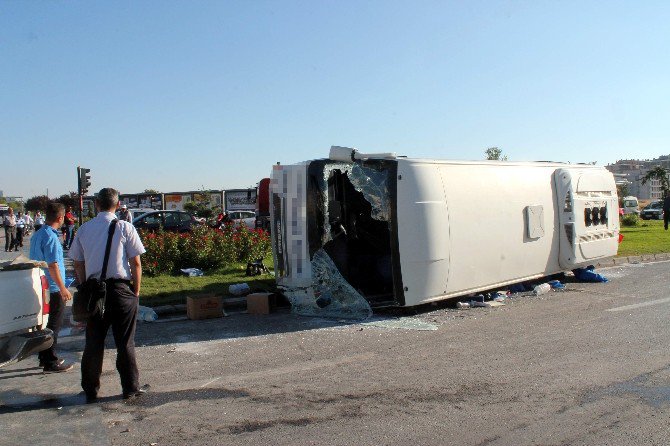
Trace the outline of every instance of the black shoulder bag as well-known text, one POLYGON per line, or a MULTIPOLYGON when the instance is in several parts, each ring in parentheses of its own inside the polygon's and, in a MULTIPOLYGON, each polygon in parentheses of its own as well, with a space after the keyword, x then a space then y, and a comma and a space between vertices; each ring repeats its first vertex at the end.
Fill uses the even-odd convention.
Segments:
POLYGON ((118 220, 114 219, 110 224, 105 251, 101 275, 100 279, 92 277, 88 279, 77 287, 77 291, 74 296, 72 310, 74 320, 78 322, 85 322, 96 315, 104 316, 106 296, 107 293, 105 280, 111 247, 112 240, 117 224, 118 220))

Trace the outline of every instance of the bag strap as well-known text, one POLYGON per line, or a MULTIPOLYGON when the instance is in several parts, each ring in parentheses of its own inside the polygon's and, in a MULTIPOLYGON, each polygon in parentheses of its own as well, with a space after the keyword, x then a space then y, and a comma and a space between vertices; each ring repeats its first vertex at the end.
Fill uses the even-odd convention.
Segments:
POLYGON ((114 233, 117 225, 118 219, 114 219, 110 224, 104 257, 101 275, 100 281, 102 282, 106 279, 106 275, 109 257, 111 249, 111 244, 114 233))

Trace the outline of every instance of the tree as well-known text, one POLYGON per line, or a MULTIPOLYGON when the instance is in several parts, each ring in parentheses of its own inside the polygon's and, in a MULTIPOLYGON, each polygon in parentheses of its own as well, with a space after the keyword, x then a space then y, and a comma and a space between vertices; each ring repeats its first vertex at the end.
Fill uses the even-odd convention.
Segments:
POLYGON ((670 191, 670 181, 668 177, 669 174, 667 170, 661 166, 657 166, 646 173, 642 180, 641 179, 642 184, 646 184, 648 181, 655 180, 659 180, 660 184, 664 197, 666 193, 670 191))
POLYGON ((619 200, 619 206, 623 208, 623 198, 629 195, 629 185, 628 183, 624 183, 616 186, 619 200))
POLYGON ((16 212, 23 212, 24 210, 24 205, 22 202, 14 201, 10 201, 12 202, 7 202, 8 207, 10 207, 16 212))
POLYGON ((506 155, 502 156, 502 150, 497 147, 491 147, 485 150, 486 158, 488 160, 498 160, 507 161, 508 159, 506 155))
POLYGON ((45 212, 48 204, 50 200, 47 195, 42 195, 38 196, 35 196, 28 199, 25 204, 26 211, 38 212, 37 211, 45 212))
POLYGON ((78 208, 78 194, 75 192, 71 192, 68 194, 64 194, 54 200, 55 202, 62 203, 66 208, 71 206, 74 210, 78 208))
POLYGON ((213 215, 213 211, 210 206, 209 199, 209 193, 203 190, 200 194, 194 194, 194 200, 185 204, 184 209, 188 212, 196 214, 199 217, 205 218, 209 218, 213 215))
POLYGON ((143 193, 146 194, 160 194, 160 192, 154 189, 145 189, 143 193))

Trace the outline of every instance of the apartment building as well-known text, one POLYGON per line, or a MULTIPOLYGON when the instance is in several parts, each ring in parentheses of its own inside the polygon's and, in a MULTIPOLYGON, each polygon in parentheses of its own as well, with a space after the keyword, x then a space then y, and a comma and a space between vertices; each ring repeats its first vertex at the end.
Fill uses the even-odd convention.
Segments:
POLYGON ((616 178, 622 182, 627 182, 628 186, 629 194, 644 200, 658 200, 662 198, 662 189, 659 180, 652 180, 642 185, 642 178, 652 169, 659 166, 663 167, 670 172, 670 155, 666 155, 650 160, 619 160, 612 164, 608 164, 605 168, 614 174, 616 178))

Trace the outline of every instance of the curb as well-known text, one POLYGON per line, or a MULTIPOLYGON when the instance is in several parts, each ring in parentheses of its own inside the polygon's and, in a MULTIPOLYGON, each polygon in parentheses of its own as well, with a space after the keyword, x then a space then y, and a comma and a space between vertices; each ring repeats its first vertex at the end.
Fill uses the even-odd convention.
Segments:
POLYGON ((670 260, 670 253, 661 253, 657 254, 645 254, 638 256, 628 256, 616 257, 604 262, 600 262, 595 265, 597 267, 609 267, 621 265, 626 264, 635 264, 651 262, 655 261, 659 261, 670 260))

